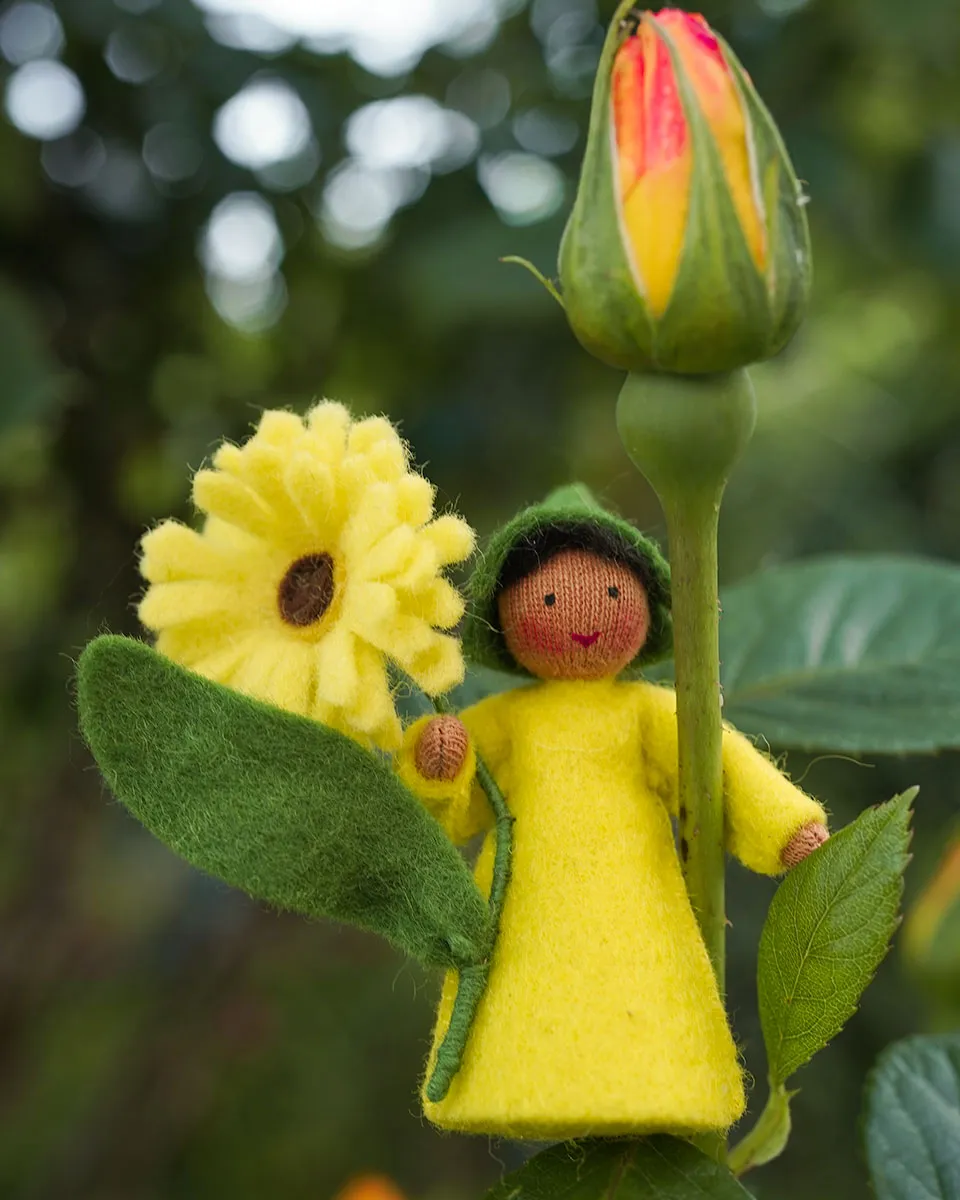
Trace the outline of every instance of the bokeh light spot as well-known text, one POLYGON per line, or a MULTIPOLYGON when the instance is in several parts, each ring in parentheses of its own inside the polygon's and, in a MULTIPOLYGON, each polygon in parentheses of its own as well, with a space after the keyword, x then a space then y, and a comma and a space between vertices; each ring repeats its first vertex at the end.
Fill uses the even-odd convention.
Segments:
POLYGON ((200 170, 203 162, 203 150, 198 140, 187 126, 163 121, 146 132, 143 143, 143 159, 150 173, 158 180, 165 183, 178 183, 190 178, 200 170))
POLYGON ((41 163, 47 175, 53 182, 65 187, 82 187, 92 182, 106 161, 106 152, 102 139, 91 130, 82 127, 69 136, 45 143, 41 151, 41 163))
POLYGON ((449 106, 465 114, 482 129, 491 129, 500 124, 509 112, 511 101, 511 89, 507 77, 501 72, 491 68, 477 69, 470 68, 464 71, 452 81, 447 90, 446 100, 449 106))
POLYGON ((473 158, 479 147, 479 131, 475 123, 466 115, 445 108, 429 97, 414 95, 371 103, 353 113, 346 124, 345 139, 349 151, 366 166, 376 168, 429 167, 436 171, 456 169, 473 158))
POLYGON ((295 90, 281 80, 263 78, 252 81, 220 108, 215 117, 213 131, 215 141, 224 155, 236 164, 257 170, 298 157, 307 147, 312 137, 310 118, 305 105, 295 90))
POLYGON ((480 159, 478 173, 481 184, 498 213, 506 223, 514 225, 527 225, 543 220, 557 212, 564 200, 565 182, 562 172, 552 163, 536 155, 518 152, 509 152, 499 155, 480 159))
POLYGON ((319 214, 322 232, 327 241, 346 249, 359 249, 374 244, 381 237, 398 208, 408 201, 402 172, 371 168, 349 160, 328 177, 319 214))
POLYGON ((56 60, 43 59, 29 62, 19 68, 8 80, 5 98, 6 111, 12 123, 24 134, 42 140, 58 139, 72 132, 79 124, 85 112, 85 96, 79 80, 73 72, 56 60))
POLYGON ((532 108, 518 115, 513 121, 513 132, 520 146, 531 153, 547 157, 557 156, 570 152, 578 142, 580 130, 578 123, 573 119, 545 108, 532 108))
POLYGON ((162 70, 166 56, 166 44, 162 34, 157 30, 148 26, 125 25, 111 32, 104 51, 104 58, 112 73, 121 81, 134 85, 141 85, 153 78, 162 70))
POLYGON ((224 198, 213 210, 201 239, 200 256, 204 266, 210 274, 239 283, 248 283, 270 277, 275 273, 283 257, 283 243, 273 209, 259 193, 234 193, 224 198))
POLYGON ((57 57, 64 45, 64 31, 58 16, 48 5, 32 2, 17 3, 7 9, 0 20, 0 50, 7 61, 15 65, 21 65, 34 59, 57 57))

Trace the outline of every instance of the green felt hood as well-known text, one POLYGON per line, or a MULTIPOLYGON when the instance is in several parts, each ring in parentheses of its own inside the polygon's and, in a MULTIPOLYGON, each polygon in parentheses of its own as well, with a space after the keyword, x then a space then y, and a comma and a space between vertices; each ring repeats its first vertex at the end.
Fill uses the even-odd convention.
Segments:
POLYGON ((502 587, 503 569, 513 551, 524 546, 535 547, 553 532, 569 536, 569 546, 596 550, 634 569, 644 582, 650 599, 651 625, 647 641, 628 669, 636 669, 667 657, 672 651, 672 628, 669 566, 657 544, 639 532, 632 524, 603 508, 584 484, 571 484, 555 490, 542 502, 524 509, 492 535, 474 570, 469 585, 469 608, 463 634, 464 652, 471 663, 528 675, 509 653, 500 626, 497 599, 502 587))

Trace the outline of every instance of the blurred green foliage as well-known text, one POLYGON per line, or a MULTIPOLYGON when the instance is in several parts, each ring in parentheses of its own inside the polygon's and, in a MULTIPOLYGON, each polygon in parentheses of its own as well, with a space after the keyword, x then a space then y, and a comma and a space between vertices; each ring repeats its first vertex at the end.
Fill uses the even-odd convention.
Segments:
MULTIPOLYGON (((577 476, 647 529, 662 529, 656 502, 620 450, 612 416, 619 378, 580 352, 554 302, 519 269, 498 265, 498 255, 522 253, 550 272, 566 208, 527 224, 502 221, 479 182, 477 161, 435 176, 371 246, 349 251, 317 223, 345 153, 344 122, 365 104, 400 94, 426 95, 469 112, 480 125, 482 170, 532 137, 517 119, 535 110, 579 136, 547 147, 572 199, 599 27, 591 0, 540 0, 505 19, 496 38, 472 54, 432 48, 410 72, 391 79, 297 43, 269 53, 224 45, 187 0, 58 0, 63 60, 82 84, 87 112, 74 134, 40 143, 0 121, 0 861, 0 1195, 25 1198, 326 1197, 359 1168, 388 1171, 416 1198, 473 1197, 521 1158, 516 1148, 436 1135, 419 1116, 415 1087, 428 1040, 434 984, 371 938, 272 914, 189 871, 107 800, 76 733, 70 680, 77 650, 100 629, 135 633, 136 541, 149 522, 187 511, 187 477, 222 436, 242 436, 262 404, 303 406, 321 393, 398 419, 435 483, 483 531, 553 485, 577 476), (197 250, 214 207, 233 192, 266 196, 283 240, 282 278, 245 331, 223 320, 209 299, 197 250), (293 172, 248 170, 225 158, 211 136, 216 111, 263 70, 295 87, 310 115, 318 156, 293 172), (177 169, 148 170, 158 126, 174 126, 185 147, 177 169), (118 29, 153 63, 145 75, 117 66, 118 29)), ((775 115, 810 193, 817 277, 813 315, 786 354, 754 372, 761 404, 760 428, 731 486, 722 521, 721 569, 730 583, 760 567, 831 550, 892 550, 960 560, 960 12, 953 0, 707 0, 703 12, 731 41, 775 115)), ((793 1139, 784 1157, 749 1182, 758 1197, 868 1196, 856 1125, 865 1073, 882 1047, 928 1020, 921 992, 893 955, 842 1037, 797 1078, 793 1139)), ((872 802, 920 782, 911 890, 932 872, 959 789, 957 755, 923 759, 788 761, 793 774, 828 803, 838 825, 872 802)), ((764 1072, 754 983, 756 947, 772 884, 731 868, 730 1004, 749 1067, 764 1072)))

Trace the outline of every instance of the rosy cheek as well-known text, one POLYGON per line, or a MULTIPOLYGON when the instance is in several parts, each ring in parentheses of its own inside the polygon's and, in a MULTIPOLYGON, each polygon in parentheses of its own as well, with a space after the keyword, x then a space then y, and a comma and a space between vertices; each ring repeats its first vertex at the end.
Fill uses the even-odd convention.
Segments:
POLYGON ((541 653, 556 654, 561 652, 564 648, 561 632, 552 621, 539 615, 520 618, 519 631, 523 641, 541 653))

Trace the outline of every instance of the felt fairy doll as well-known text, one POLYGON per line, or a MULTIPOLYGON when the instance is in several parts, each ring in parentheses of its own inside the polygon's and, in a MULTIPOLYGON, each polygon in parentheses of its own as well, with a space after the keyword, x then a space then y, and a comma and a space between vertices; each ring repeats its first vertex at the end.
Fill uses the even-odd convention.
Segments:
MULTIPOLYGON (((677 731, 674 691, 636 678, 636 669, 667 654, 671 638, 669 571, 658 549, 632 526, 601 508, 583 488, 566 488, 515 517, 493 539, 474 575, 464 646, 471 661, 533 678, 530 683, 487 698, 459 715, 424 717, 407 730, 399 772, 457 844, 487 833, 475 872, 480 891, 490 891, 495 845, 492 811, 476 777, 479 752, 507 798, 514 821, 511 872, 486 986, 469 1033, 458 1073, 440 1102, 423 1101, 428 1119, 444 1128, 544 1139, 666 1131, 683 1133, 727 1129, 744 1111, 743 1073, 711 967, 684 885, 671 820, 677 813, 677 731)), ((727 849, 753 871, 775 876, 798 862, 828 838, 824 809, 790 783, 767 757, 732 729, 725 730, 723 751, 727 849)), ((450 1019, 459 980, 453 969, 445 981, 435 1036, 434 1060, 450 1019)))

